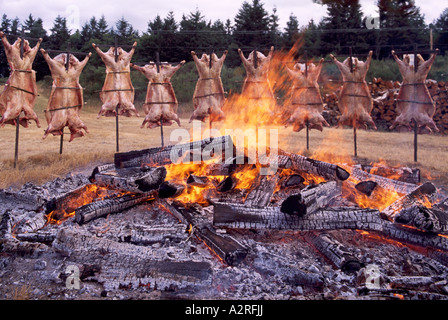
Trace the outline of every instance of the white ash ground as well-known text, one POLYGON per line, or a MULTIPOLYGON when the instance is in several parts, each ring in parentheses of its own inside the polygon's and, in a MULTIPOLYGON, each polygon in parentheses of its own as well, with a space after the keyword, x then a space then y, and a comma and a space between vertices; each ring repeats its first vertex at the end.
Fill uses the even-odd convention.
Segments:
MULTIPOLYGON (((149 203, 79 226, 72 218, 59 225, 47 225, 39 231, 54 234, 64 229, 89 236, 121 243, 130 243, 133 234, 161 226, 175 230, 184 230, 185 233, 150 244, 145 245, 150 258, 159 261, 184 261, 205 262, 210 265, 210 275, 202 280, 165 276, 152 278, 146 275, 140 278, 134 274, 128 279, 125 274, 133 272, 123 268, 118 276, 111 271, 101 270, 98 265, 75 261, 55 250, 51 242, 39 245, 39 249, 28 253, 5 251, 4 246, 9 241, 19 241, 3 232, 1 242, 3 250, 0 255, 0 299, 179 299, 276 299, 280 300, 297 299, 428 299, 448 299, 448 267, 396 242, 381 241, 354 230, 337 230, 327 232, 347 248, 366 266, 377 265, 381 275, 378 290, 365 291, 366 276, 363 269, 353 273, 345 273, 334 266, 312 248, 303 238, 301 232, 290 231, 240 230, 226 230, 230 234, 250 251, 243 262, 235 266, 227 266, 196 237, 187 235, 187 226, 179 227, 179 221, 155 203, 149 203), (433 278, 433 283, 417 288, 391 289, 389 283, 392 277, 418 277, 433 278), (68 289, 66 282, 66 268, 71 265, 77 266, 81 272, 80 289, 68 289), (319 285, 303 282, 304 273, 319 285)), ((87 182, 87 177, 82 175, 69 176, 64 179, 57 179, 42 186, 26 185, 19 192, 28 193, 47 200, 54 196, 75 188, 87 182)), ((27 225, 25 221, 36 216, 35 212, 24 209, 5 209, 0 209, 0 221, 4 221, 7 214, 15 227, 14 231, 18 232, 27 225)), ((140 257, 130 257, 131 261, 140 257)))

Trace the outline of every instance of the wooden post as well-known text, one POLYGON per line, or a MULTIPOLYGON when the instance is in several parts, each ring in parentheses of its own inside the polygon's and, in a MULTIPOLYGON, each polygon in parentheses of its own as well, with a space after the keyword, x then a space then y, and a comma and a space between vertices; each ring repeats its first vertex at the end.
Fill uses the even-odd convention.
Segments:
MULTIPOLYGON (((19 129, 20 123, 19 125, 20 115, 21 113, 18 114, 16 121, 16 130, 15 145, 14 164, 14 168, 18 167, 17 166, 18 158, 18 154, 19 134, 19 129)), ((24 33, 24 29, 22 29, 22 33, 20 45, 20 58, 23 59, 24 55, 24 40, 25 42, 24 33)))
POLYGON ((257 48, 255 48, 254 51, 254 58, 253 65, 256 70, 258 67, 258 61, 257 52, 257 48))
MULTIPOLYGON (((212 122, 210 109, 210 107, 208 112, 209 114, 209 127, 210 137, 212 137, 211 131, 212 127, 212 122)), ((214 51, 212 48, 211 51, 209 55, 209 69, 212 69, 212 56, 214 52, 214 51)))
POLYGON ((418 125, 415 119, 411 120, 414 122, 414 162, 417 162, 418 160, 418 155, 417 157, 418 151, 418 125))
POLYGON ((116 138, 116 151, 118 154, 119 150, 119 115, 118 117, 119 104, 117 104, 116 107, 116 138))
MULTIPOLYGON (((163 118, 161 115, 160 121, 160 125, 161 143, 161 147, 164 147, 164 139, 163 122, 163 118)), ((156 53, 156 62, 157 73, 160 73, 160 55, 158 50, 156 53)))
POLYGON ((310 121, 306 120, 306 147, 308 151, 309 149, 309 122, 310 121))
POLYGON ((114 41, 114 54, 115 62, 118 62, 118 43, 117 36, 115 36, 114 41))
POLYGON ((18 167, 17 166, 18 158, 18 153, 19 135, 19 126, 20 114, 19 114, 16 120, 16 129, 15 146, 15 151, 14 164, 14 168, 18 167))
POLYGON ((63 141, 64 133, 62 132, 60 139, 60 148, 59 153, 61 156, 63 149, 63 141))
MULTIPOLYGON (((356 119, 353 123, 353 130, 354 148, 354 156, 357 157, 357 140, 356 123, 356 119)), ((353 56, 352 47, 350 47, 349 50, 349 60, 350 72, 353 73, 353 62, 352 60, 353 56)))
POLYGON ((162 116, 160 119, 160 123, 161 139, 161 147, 164 147, 164 134, 163 127, 162 116))

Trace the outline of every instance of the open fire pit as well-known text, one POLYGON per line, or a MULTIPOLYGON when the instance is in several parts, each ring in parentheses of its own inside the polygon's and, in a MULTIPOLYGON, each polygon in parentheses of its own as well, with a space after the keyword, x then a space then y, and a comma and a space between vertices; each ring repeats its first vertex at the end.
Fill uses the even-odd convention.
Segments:
POLYGON ((94 167, 90 175, 70 175, 39 186, 27 183, 19 191, 0 190, 1 291, 1 298, 66 299, 116 298, 121 299, 380 299, 448 299, 448 200, 446 192, 429 181, 422 181, 417 169, 370 165, 334 164, 279 150, 251 159, 244 153, 239 154, 229 135, 177 145, 116 154, 114 163, 94 167), (262 174, 267 164, 276 164, 270 174, 262 174), (198 155, 208 154, 209 159, 196 162, 198 155), (182 159, 180 163, 173 163, 173 154, 182 159))

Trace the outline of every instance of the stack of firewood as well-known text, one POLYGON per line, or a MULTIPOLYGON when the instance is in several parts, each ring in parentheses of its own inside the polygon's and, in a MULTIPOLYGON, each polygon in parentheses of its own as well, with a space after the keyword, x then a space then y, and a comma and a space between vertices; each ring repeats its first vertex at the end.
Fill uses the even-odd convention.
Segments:
MULTIPOLYGON (((380 78, 374 78, 368 85, 373 98, 374 106, 371 115, 377 126, 381 130, 387 130, 397 117, 396 104, 395 100, 399 94, 400 85, 399 81, 384 80, 380 78)), ((433 118, 441 133, 445 134, 448 133, 448 83, 443 81, 438 82, 434 80, 427 80, 426 83, 429 91, 436 105, 436 111, 433 118)), ((337 125, 340 116, 340 112, 338 108, 338 100, 340 89, 337 89, 336 91, 323 95, 325 106, 324 116, 331 126, 337 125)))

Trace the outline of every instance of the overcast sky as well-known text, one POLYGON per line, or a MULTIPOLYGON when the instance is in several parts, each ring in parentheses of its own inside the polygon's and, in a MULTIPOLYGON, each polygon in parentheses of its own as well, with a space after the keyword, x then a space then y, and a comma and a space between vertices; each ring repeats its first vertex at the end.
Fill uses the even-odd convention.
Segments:
MULTIPOLYGON (((177 23, 181 20, 182 14, 187 15, 198 8, 207 20, 215 21, 219 19, 224 22, 229 18, 232 22, 244 0, 235 1, 199 0, 150 1, 132 0, 78 0, 74 1, 54 0, 0 0, 0 14, 6 13, 9 18, 17 17, 22 21, 27 18, 30 13, 35 17, 41 17, 44 22, 44 27, 48 30, 52 27, 54 19, 59 15, 66 17, 74 30, 83 24, 93 16, 99 18, 103 13, 110 27, 123 16, 127 20, 139 31, 146 31, 148 21, 153 20, 158 13, 163 19, 171 9, 175 14, 177 23)), ((311 0, 262 0, 264 7, 270 14, 275 6, 280 20, 280 28, 285 27, 291 13, 298 17, 300 25, 306 25, 311 18, 318 22, 326 14, 326 6, 317 5, 311 0)), ((448 0, 414 0, 424 15, 427 23, 431 23, 440 16, 444 8, 448 7, 448 0)), ((374 14, 376 0, 361 0, 363 11, 368 14, 374 14)), ((248 0, 249 4, 253 1, 248 0)))

